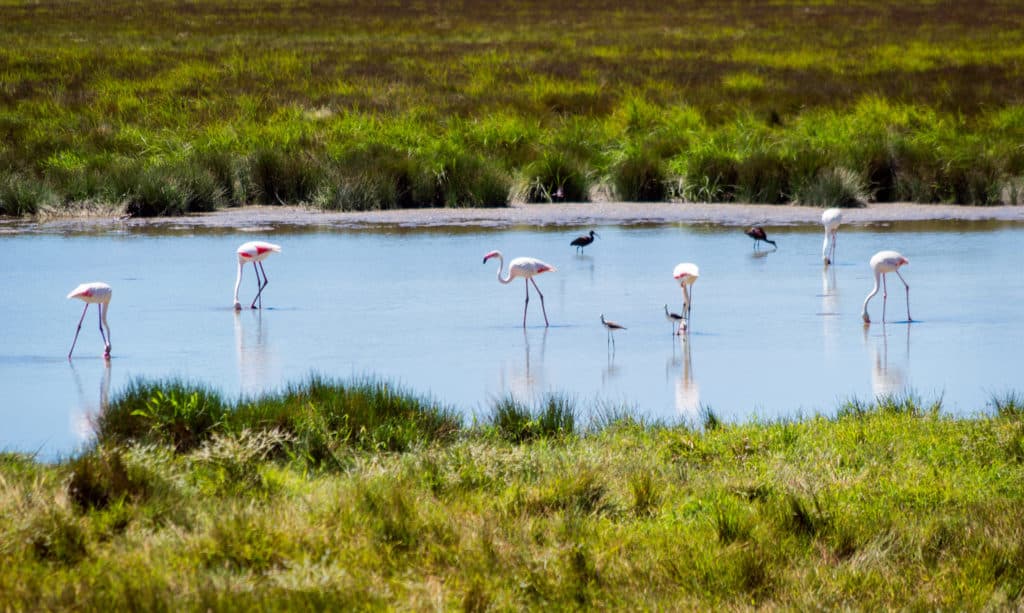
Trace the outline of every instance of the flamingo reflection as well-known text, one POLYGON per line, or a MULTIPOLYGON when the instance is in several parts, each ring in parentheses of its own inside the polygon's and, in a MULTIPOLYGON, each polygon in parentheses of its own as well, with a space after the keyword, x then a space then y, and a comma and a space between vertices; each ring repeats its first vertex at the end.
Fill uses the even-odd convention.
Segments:
POLYGON ((544 363, 548 328, 541 329, 523 329, 524 360, 522 369, 517 368, 516 364, 511 363, 507 373, 507 379, 503 371, 501 378, 502 389, 509 391, 515 396, 521 398, 530 398, 536 396, 544 391, 544 363), (540 341, 538 355, 532 356, 537 343, 532 348, 530 340, 531 335, 535 337, 539 335, 540 341))
POLYGON ((111 376, 111 362, 105 359, 100 379, 98 404, 92 403, 86 393, 76 366, 72 361, 70 365, 78 396, 78 404, 71 410, 69 427, 79 441, 85 441, 90 439, 96 431, 96 419, 107 407, 109 403, 109 392, 111 376))
POLYGON ((910 326, 906 326, 906 337, 905 358, 901 367, 890 365, 888 351, 888 333, 887 326, 883 323, 880 341, 877 335, 869 341, 868 326, 865 326, 863 336, 865 344, 869 345, 873 361, 871 374, 872 390, 875 397, 892 395, 906 391, 906 378, 905 371, 909 364, 910 338, 910 326))
POLYGON ((688 337, 680 336, 679 341, 682 357, 682 367, 680 376, 675 382, 675 406, 677 413, 688 421, 696 420, 700 411, 700 393, 699 386, 694 379, 693 374, 690 341, 688 337))
POLYGON ((240 312, 234 310, 233 321, 237 363, 238 362, 240 390, 243 394, 257 393, 263 390, 269 381, 276 381, 280 378, 274 354, 269 348, 267 329, 262 319, 262 310, 240 312), (243 322, 246 318, 251 319, 251 325, 243 322))
POLYGON ((839 349, 840 319, 840 306, 839 292, 837 287, 835 267, 827 267, 822 270, 821 316, 823 323, 823 333, 826 356, 835 356, 839 349))

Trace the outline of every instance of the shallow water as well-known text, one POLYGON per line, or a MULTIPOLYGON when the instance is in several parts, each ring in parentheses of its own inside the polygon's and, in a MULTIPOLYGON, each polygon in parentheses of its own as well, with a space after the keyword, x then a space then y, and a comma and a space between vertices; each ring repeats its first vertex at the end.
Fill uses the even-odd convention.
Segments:
MULTIPOLYGON (((693 225, 596 227, 601 237, 580 256, 568 244, 578 229, 285 230, 264 232, 176 230, 68 234, 26 233, 0 237, 0 284, 4 289, 5 328, 0 346, 0 374, 5 400, 0 410, 0 449, 38 452, 43 459, 67 455, 89 438, 89 418, 134 377, 180 377, 208 384, 232 396, 279 388, 315 372, 337 378, 372 375, 437 398, 469 415, 486 413, 491 400, 510 392, 529 399, 550 391, 571 394, 584 406, 625 406, 653 420, 695 419, 705 406, 727 421, 831 413, 846 399, 871 400, 876 394, 914 392, 927 401, 942 397, 944 409, 961 414, 981 413, 992 396, 1020 388, 1023 286, 1021 249, 1024 227, 1015 224, 946 222, 845 227, 838 238, 837 264, 824 272, 820 261, 821 235, 817 226, 767 228, 780 248, 754 252, 752 242, 735 227, 693 225), (269 279, 261 312, 231 310, 236 245, 258 237, 281 243, 283 251, 264 262, 269 279), (522 329, 523 281, 501 286, 495 279, 496 262, 480 263, 490 249, 541 258, 560 269, 537 277, 552 326, 545 330, 538 297, 532 296, 526 331, 522 329), (104 363, 94 307, 90 307, 71 363, 65 359, 83 303, 63 298, 78 282, 104 280, 114 287, 110 316, 114 358, 104 363), (882 294, 871 301, 872 326, 862 325, 859 308, 873 281, 867 261, 876 250, 901 250, 911 261, 902 271, 910 286, 912 324, 906 324, 905 294, 899 280, 890 274, 887 325, 881 325, 882 294), (681 260, 698 263, 702 273, 694 288, 692 331, 687 339, 674 336, 662 308, 681 309, 681 293, 670 273, 681 260), (598 318, 602 313, 629 328, 616 333, 613 352, 598 318)), ((241 301, 251 301, 256 283, 250 266, 243 279, 241 301)))

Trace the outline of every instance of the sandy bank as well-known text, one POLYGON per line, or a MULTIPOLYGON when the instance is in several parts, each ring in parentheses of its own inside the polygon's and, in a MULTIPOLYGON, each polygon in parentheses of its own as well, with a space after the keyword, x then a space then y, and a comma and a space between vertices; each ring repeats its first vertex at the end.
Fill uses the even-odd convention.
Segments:
MULTIPOLYGON (((500 209, 421 209, 363 212, 326 212, 301 207, 279 206, 250 206, 185 217, 116 219, 104 217, 74 217, 35 221, 13 220, 0 223, 0 233, 102 231, 115 227, 125 229, 167 226, 176 228, 243 229, 261 229, 281 226, 355 228, 373 226, 423 227, 446 227, 575 226, 678 223, 709 223, 727 225, 795 225, 820 223, 821 209, 787 205, 675 203, 602 203, 534 205, 519 204, 500 209)), ((855 224, 913 221, 993 221, 1024 222, 1024 206, 975 207, 952 205, 927 205, 908 203, 886 203, 844 210, 844 223, 855 224)))

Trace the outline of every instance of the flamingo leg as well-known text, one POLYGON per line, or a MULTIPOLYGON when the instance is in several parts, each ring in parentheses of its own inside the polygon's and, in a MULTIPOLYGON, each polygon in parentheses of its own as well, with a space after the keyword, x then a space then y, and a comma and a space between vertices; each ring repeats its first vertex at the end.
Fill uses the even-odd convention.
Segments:
POLYGON ((103 310, 104 306, 102 303, 98 305, 98 310, 97 308, 98 316, 99 330, 105 346, 109 344, 106 335, 104 331, 103 322, 103 310))
POLYGON ((545 324, 546 327, 549 327, 549 324, 544 303, 544 297, 543 295, 533 278, 532 277, 528 280, 534 285, 536 291, 540 297, 542 306, 542 313, 544 314, 545 324))
POLYGON ((884 273, 882 274, 883 290, 883 318, 882 323, 884 324, 886 321, 885 312, 886 314, 887 293, 886 278, 886 274, 884 273))
POLYGON ((76 331, 72 345, 68 355, 68 359, 70 360, 79 335, 82 324, 84 320, 85 315, 89 305, 90 304, 86 303, 85 307, 78 323, 76 331))
POLYGON ((898 270, 895 270, 896 273, 905 286, 906 294, 906 298, 907 318, 908 322, 912 321, 909 308, 909 285, 902 276, 898 270))
MULTIPOLYGON (((258 291, 252 302, 250 306, 251 309, 255 309, 256 307, 257 300, 259 300, 262 289, 260 278, 259 269, 257 266, 257 262, 253 262, 254 272, 256 277, 257 283, 257 287, 258 291)), ((261 308, 261 302, 260 305, 261 308)))
POLYGON ((525 295, 524 309, 523 318, 523 328, 525 329, 526 325, 526 321, 527 311, 529 299, 529 284, 528 279, 524 279, 524 284, 526 292, 525 295))

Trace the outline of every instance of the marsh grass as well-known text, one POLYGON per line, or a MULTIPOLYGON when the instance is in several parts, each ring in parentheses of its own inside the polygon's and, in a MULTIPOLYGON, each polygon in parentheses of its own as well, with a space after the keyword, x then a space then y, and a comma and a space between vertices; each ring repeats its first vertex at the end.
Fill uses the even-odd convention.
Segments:
POLYGON ((494 402, 528 438, 495 436, 496 424, 449 425, 444 436, 421 435, 420 442, 400 449, 365 443, 342 417, 382 413, 367 429, 395 414, 417 423, 436 423, 415 395, 365 381, 342 383, 314 378, 276 394, 220 405, 202 389, 176 382, 133 384, 115 401, 119 438, 101 432, 96 446, 62 462, 44 465, 23 454, 0 455, 0 553, 0 592, 10 608, 206 609, 411 608, 751 608, 1017 608, 1024 597, 1024 535, 1018 518, 1024 483, 1019 402, 1013 393, 993 398, 993 412, 957 419, 910 395, 853 402, 837 414, 778 421, 721 424, 705 430, 620 419, 570 436, 574 403, 563 398, 541 398, 529 404, 503 399, 494 402), (142 410, 159 390, 159 414, 218 415, 196 445, 180 446, 142 410), (303 427, 344 442, 344 469, 311 465, 301 454, 303 427), (321 418, 317 427, 295 425, 314 416, 321 418))
POLYGON ((596 192, 630 200, 793 202, 829 169, 847 168, 861 178, 869 198, 986 205, 1019 200, 1007 187, 1023 175, 1019 63, 1024 57, 1024 16, 993 0, 960 6, 875 0, 855 6, 785 2, 711 7, 696 1, 633 4, 628 11, 599 0, 574 5, 571 29, 558 8, 536 0, 464 3, 457 12, 426 4, 414 6, 373 3, 318 5, 285 0, 276 13, 254 4, 156 2, 143 27, 124 24, 139 8, 128 1, 60 3, 6 2, 0 43, 0 215, 24 215, 85 200, 126 206, 137 215, 178 214, 250 203, 306 203, 341 210, 442 206, 501 206, 512 199, 588 201, 596 192))

